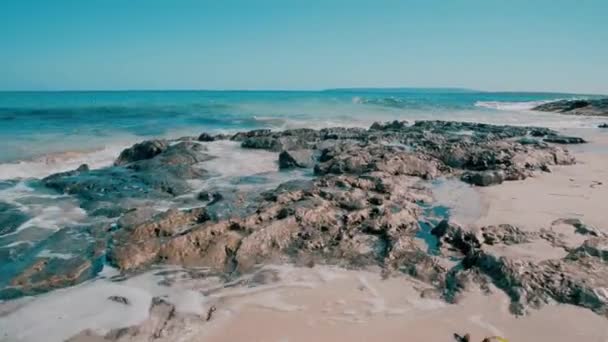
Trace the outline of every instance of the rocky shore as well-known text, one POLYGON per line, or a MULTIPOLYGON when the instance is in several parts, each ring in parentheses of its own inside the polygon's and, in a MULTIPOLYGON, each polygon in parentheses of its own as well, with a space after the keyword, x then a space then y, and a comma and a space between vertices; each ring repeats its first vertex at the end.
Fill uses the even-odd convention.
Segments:
MULTIPOLYGON (((575 158, 563 145, 585 143, 585 139, 565 136, 547 128, 506 126, 440 121, 375 123, 368 129, 343 128, 286 130, 282 131, 258 130, 228 135, 202 134, 198 137, 145 141, 123 151, 112 167, 91 170, 85 165, 73 171, 51 175, 41 181, 48 189, 76 197, 87 214, 100 219, 89 225, 61 230, 49 240, 56 245, 70 245, 73 257, 24 259, 0 293, 0 298, 7 299, 36 294, 79 283, 96 275, 105 263, 113 266, 127 277, 159 264, 201 267, 228 281, 255 271, 260 264, 333 265, 353 269, 379 268, 384 277, 407 276, 428 285, 422 296, 457 303, 466 289, 496 287, 508 295, 513 313, 522 314, 548 303, 568 303, 586 308, 608 318, 608 299, 602 289, 608 288, 608 235, 577 220, 555 222, 581 238, 574 243, 550 227, 537 232, 524 231, 508 223, 477 228, 461 226, 451 221, 448 213, 438 215, 428 185, 430 180, 455 179, 477 186, 492 186, 550 172, 555 166, 575 164, 575 158), (206 145, 221 140, 240 142, 241 148, 266 150, 277 153, 277 170, 310 169, 312 176, 285 182, 272 189, 246 191, 222 187, 204 189, 195 195, 195 205, 187 209, 153 210, 149 203, 167 201, 193 192, 190 181, 209 177, 204 163, 214 159, 206 145), (537 262, 495 253, 497 246, 502 248, 539 242, 563 251, 562 256, 537 262)), ((151 306, 151 311, 167 312, 172 304, 158 298, 151 306)), ((121 335, 107 335, 108 340, 121 340, 121 335)), ((128 306, 128 298, 118 300, 128 306)))
POLYGON ((537 106, 532 110, 540 111, 562 113, 572 115, 595 116, 608 116, 608 98, 603 98, 601 99, 591 99, 569 100, 562 100, 550 102, 537 106))

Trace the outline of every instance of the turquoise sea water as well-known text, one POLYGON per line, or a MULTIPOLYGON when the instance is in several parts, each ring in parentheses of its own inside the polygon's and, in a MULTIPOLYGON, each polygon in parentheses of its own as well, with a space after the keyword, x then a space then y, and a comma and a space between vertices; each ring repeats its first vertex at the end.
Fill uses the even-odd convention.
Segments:
POLYGON ((204 131, 227 132, 260 128, 280 129, 294 127, 369 126, 373 121, 431 119, 477 121, 493 123, 530 124, 557 127, 592 127, 596 121, 592 118, 577 118, 547 113, 538 113, 526 111, 538 103, 554 99, 580 97, 585 95, 541 93, 494 93, 452 89, 344 89, 323 91, 144 91, 94 92, 0 92, 0 137, 4 144, 0 152, 0 179, 36 176, 44 174, 40 164, 47 165, 49 171, 62 170, 61 163, 66 163, 65 168, 71 167, 81 161, 99 165, 110 162, 123 147, 150 137, 173 137, 196 134, 204 131))

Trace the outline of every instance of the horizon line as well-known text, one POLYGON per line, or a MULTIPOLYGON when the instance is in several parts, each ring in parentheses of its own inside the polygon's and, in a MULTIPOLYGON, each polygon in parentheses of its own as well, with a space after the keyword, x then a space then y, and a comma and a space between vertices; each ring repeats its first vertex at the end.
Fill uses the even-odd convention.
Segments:
POLYGON ((588 95, 589 96, 608 96, 608 94, 562 91, 540 90, 485 90, 463 87, 406 87, 338 87, 313 89, 309 88, 271 89, 243 89, 235 88, 231 89, 225 88, 212 89, 198 88, 178 88, 158 89, 148 88, 132 89, 128 88, 120 89, 13 89, 0 89, 0 93, 91 93, 95 92, 100 93, 127 92, 304 92, 359 91, 392 91, 425 90, 480 93, 516 93, 539 94, 588 95))

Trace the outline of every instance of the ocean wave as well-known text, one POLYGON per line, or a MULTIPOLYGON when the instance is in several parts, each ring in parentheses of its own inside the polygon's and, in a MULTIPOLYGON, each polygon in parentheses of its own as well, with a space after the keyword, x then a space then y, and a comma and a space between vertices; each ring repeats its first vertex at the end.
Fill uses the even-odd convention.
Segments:
POLYGON ((354 97, 352 99, 353 104, 364 104, 395 108, 403 108, 412 105, 411 101, 409 101, 393 96, 388 97, 376 98, 354 97))
POLYGON ((554 101, 552 100, 545 100, 541 101, 534 101, 516 102, 494 101, 478 101, 473 104, 477 107, 487 108, 499 110, 516 111, 524 111, 531 110, 536 107, 543 104, 554 101))

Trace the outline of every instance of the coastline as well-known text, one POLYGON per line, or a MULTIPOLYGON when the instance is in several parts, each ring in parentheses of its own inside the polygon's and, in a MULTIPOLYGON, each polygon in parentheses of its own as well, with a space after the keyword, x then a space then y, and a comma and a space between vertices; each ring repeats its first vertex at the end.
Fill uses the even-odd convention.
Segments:
MULTIPOLYGON (((104 279, 92 280, 73 287, 50 292, 30 301, 27 297, 11 302, 0 303, 0 324, 9 336, 19 341, 35 341, 54 329, 58 340, 72 337, 71 342, 118 341, 144 341, 152 335, 159 341, 189 340, 228 341, 252 339, 268 341, 328 341, 346 338, 354 341, 375 338, 395 339, 402 338, 452 341, 453 333, 471 333, 474 339, 492 335, 500 335, 510 340, 521 341, 550 340, 560 342, 580 338, 600 341, 608 337, 606 318, 587 309, 567 304, 549 303, 527 311, 523 318, 512 314, 510 298, 501 290, 488 283, 485 292, 479 290, 480 283, 461 291, 456 302, 449 305, 428 283, 399 274, 384 276, 379 268, 352 270, 319 265, 309 268, 298 266, 268 266, 270 270, 263 268, 246 281, 234 280, 235 287, 221 286, 221 281, 212 277, 202 281, 186 269, 175 271, 186 276, 169 281, 167 288, 159 291, 145 284, 164 283, 159 279, 142 282, 116 279, 121 295, 131 293, 128 301, 143 301, 130 309, 109 302, 104 298, 114 292, 100 291, 96 284, 104 279), (84 289, 93 288, 91 302, 74 303, 72 315, 53 317, 43 311, 45 299, 51 307, 84 289), (47 322, 38 329, 28 330, 15 322, 28 325, 33 323, 27 312, 42 312, 40 318, 47 322), (136 317, 132 320, 111 320, 104 326, 96 326, 96 317, 136 317), (56 328, 66 321, 84 314, 83 319, 71 322, 71 328, 56 328), (93 314, 94 305, 104 305, 103 313, 93 314), (211 306, 215 308, 212 319, 207 320, 211 306), (556 327, 554 323, 557 319, 565 322, 556 327), (145 302, 151 300, 153 304, 149 309, 145 302)), ((545 228, 559 236, 560 246, 541 239, 510 245, 485 245, 480 248, 485 252, 534 263, 565 257, 587 240, 565 219, 578 219, 586 225, 608 234, 602 222, 602 204, 608 197, 606 178, 606 159, 602 156, 608 143, 604 131, 590 136, 583 136, 592 143, 572 148, 578 164, 549 166, 551 172, 537 172, 523 180, 513 180, 489 187, 472 187, 459 181, 450 196, 452 201, 434 204, 458 205, 458 197, 476 195, 480 210, 462 209, 453 206, 455 224, 464 223, 461 228, 473 231, 490 225, 511 224, 527 233, 536 234, 545 228)), ((407 183, 408 191, 420 191, 420 199, 432 194, 433 187, 423 181, 425 189, 419 189, 415 182, 407 183)), ((423 246, 426 242, 416 237, 416 242, 423 246)), ((267 167, 272 156, 268 153, 267 167)), ((107 275, 112 284, 112 275, 107 275)))

